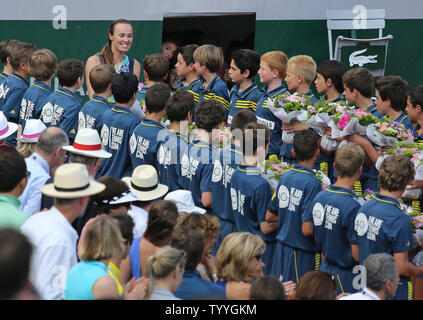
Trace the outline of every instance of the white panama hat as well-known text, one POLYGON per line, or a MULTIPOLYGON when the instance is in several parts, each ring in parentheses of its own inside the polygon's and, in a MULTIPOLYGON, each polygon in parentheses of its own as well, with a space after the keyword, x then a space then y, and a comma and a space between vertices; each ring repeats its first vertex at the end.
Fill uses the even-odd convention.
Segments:
POLYGON ((183 213, 189 213, 196 212, 202 214, 206 213, 206 210, 202 208, 195 206, 192 195, 191 191, 185 190, 176 190, 167 194, 164 200, 167 200, 174 201, 177 207, 180 214, 183 213))
POLYGON ((6 117, 2 111, 0 111, 0 140, 4 140, 18 130, 18 125, 14 123, 10 122, 8 122, 6 117))
POLYGON ((68 164, 64 164, 57 168, 54 177, 54 182, 46 185, 41 188, 42 193, 50 197, 66 199, 80 198, 93 195, 101 192, 105 189, 105 185, 94 180, 89 175, 86 166, 78 163, 70 163, 68 164))
POLYGON ((111 158, 112 154, 102 149, 102 143, 98 133, 96 130, 88 128, 81 128, 78 132, 75 138, 73 145, 61 147, 65 150, 77 154, 89 157, 100 158, 111 158))
POLYGON ((41 134, 46 128, 45 124, 40 120, 38 119, 30 119, 26 121, 24 131, 23 129, 23 134, 18 139, 18 141, 22 142, 31 143, 37 143, 41 134))
POLYGON ((122 180, 130 187, 131 191, 139 196, 140 201, 148 201, 152 200, 157 199, 165 195, 168 191, 168 186, 158 183, 158 177, 156 169, 150 165, 141 165, 136 167, 132 174, 132 177, 124 177, 122 180))

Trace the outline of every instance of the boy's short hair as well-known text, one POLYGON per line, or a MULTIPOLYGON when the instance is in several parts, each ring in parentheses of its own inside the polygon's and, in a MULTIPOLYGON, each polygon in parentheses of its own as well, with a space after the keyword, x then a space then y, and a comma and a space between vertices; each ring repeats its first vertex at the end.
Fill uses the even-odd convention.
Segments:
POLYGON ((225 112, 225 108, 223 104, 216 100, 201 100, 197 105, 195 111, 195 121, 199 129, 203 129, 210 132, 224 121, 225 112))
POLYGON ((195 50, 200 46, 196 44, 189 44, 191 45, 182 46, 179 50, 187 66, 194 63, 195 62, 194 59, 193 55, 195 50))
POLYGON ((236 66, 240 69, 241 73, 245 73, 245 70, 249 70, 250 73, 248 78, 253 78, 257 73, 260 67, 260 57, 258 53, 253 50, 249 49, 239 49, 233 53, 232 58, 233 59, 236 66))
POLYGON ((400 154, 394 154, 394 155, 387 157, 382 163, 379 170, 378 183, 380 188, 386 190, 390 192, 405 190, 406 186, 414 179, 415 170, 413 165, 407 156, 400 154))
POLYGON ((11 152, 5 153, 0 156, 0 193, 6 193, 11 192, 26 176, 27 168, 25 160, 15 149, 11 152))
POLYGON ((298 75, 302 75, 306 83, 309 84, 313 81, 316 76, 316 72, 317 66, 315 62, 311 56, 305 55, 298 55, 291 57, 288 61, 288 65, 292 71, 298 75))
POLYGON ((274 70, 274 69, 278 70, 280 80, 284 78, 286 74, 288 59, 285 53, 281 51, 269 51, 271 52, 267 52, 261 56, 260 61, 267 63, 270 69, 274 70))
POLYGON ((187 119, 188 113, 193 110, 194 104, 194 99, 192 94, 184 90, 179 89, 167 100, 165 106, 166 110, 166 114, 170 122, 179 122, 187 119))
POLYGON ((268 127, 262 124, 252 122, 254 123, 249 123, 245 125, 242 131, 243 135, 241 143, 241 148, 244 156, 255 156, 258 148, 259 147, 267 148, 266 147, 269 143, 271 135, 271 131, 268 127))
POLYGON ((32 53, 37 50, 37 47, 33 44, 29 43, 19 42, 12 46, 9 50, 9 56, 8 56, 10 64, 15 71, 19 70, 21 62, 22 63, 28 63, 28 61, 32 53))
POLYGON ((224 56, 222 51, 219 47, 210 44, 206 44, 199 47, 194 51, 193 56, 195 61, 202 65, 206 66, 210 73, 214 73, 218 72, 221 68, 223 64, 224 60, 224 56))
POLYGON ((30 57, 28 62, 31 74, 36 80, 41 81, 46 81, 52 78, 52 76, 56 73, 57 69, 57 59, 55 54, 51 50, 47 49, 41 49, 33 52, 30 57))
POLYGON ((149 80, 157 82, 162 81, 165 79, 169 72, 169 60, 162 54, 152 54, 144 58, 143 64, 143 69, 148 74, 149 80))
POLYGON ((114 77, 112 81, 112 94, 114 98, 117 103, 128 103, 132 98, 138 89, 138 79, 133 73, 123 72, 114 77))
POLYGON ((377 80, 375 84, 375 88, 379 91, 379 94, 382 100, 383 101, 390 100, 392 109, 396 111, 402 111, 405 109, 407 101, 407 95, 409 88, 408 83, 399 76, 386 76, 377 80))
POLYGON ((343 76, 346 71, 346 68, 342 63, 335 60, 326 60, 317 66, 317 68, 316 72, 320 74, 324 77, 325 80, 331 79, 331 80, 337 91, 338 92, 342 93, 344 90, 342 79, 343 76))
POLYGON ((375 83, 373 75, 365 68, 360 67, 358 68, 350 69, 343 75, 342 80, 343 84, 352 91, 355 89, 360 92, 361 95, 367 98, 371 98, 375 83))
POLYGON ((59 63, 58 67, 57 74, 58 79, 61 86, 71 87, 75 84, 78 78, 82 78, 84 74, 84 62, 76 59, 66 59, 59 63))
POLYGON ((169 86, 165 83, 159 83, 150 87, 147 91, 145 98, 145 103, 147 112, 152 113, 161 111, 165 109, 166 101, 171 97, 171 91, 169 86))
POLYGON ((7 40, 0 42, 0 63, 4 65, 4 67, 7 63, 7 59, 10 55, 10 51, 12 47, 16 46, 18 44, 23 43, 17 40, 11 39, 9 40, 7 40))
POLYGON ((412 106, 415 107, 418 105, 420 105, 423 109, 423 85, 421 85, 411 89, 408 94, 408 96, 410 100, 412 106))
POLYGON ((250 300, 285 300, 286 298, 284 287, 282 283, 275 277, 271 275, 265 275, 257 279, 253 282, 250 291, 250 300))
POLYGON ((115 76, 116 76, 116 72, 113 66, 108 64, 102 64, 95 66, 90 72, 89 77, 90 83, 93 89, 94 93, 99 94, 105 92, 115 76))
POLYGON ((363 164, 365 156, 364 150, 359 146, 353 143, 347 143, 339 148, 336 152, 335 157, 335 168, 338 176, 342 178, 352 177, 359 169, 363 164))
POLYGON ((315 155, 318 148, 317 138, 316 134, 309 130, 306 130, 295 133, 293 141, 293 146, 295 153, 296 159, 299 161, 306 161, 312 159, 315 155))
POLYGON ((231 124, 230 130, 233 131, 236 129, 240 129, 241 130, 249 123, 253 122, 257 122, 257 118, 254 112, 250 110, 246 109, 238 111, 238 112, 233 116, 231 124))

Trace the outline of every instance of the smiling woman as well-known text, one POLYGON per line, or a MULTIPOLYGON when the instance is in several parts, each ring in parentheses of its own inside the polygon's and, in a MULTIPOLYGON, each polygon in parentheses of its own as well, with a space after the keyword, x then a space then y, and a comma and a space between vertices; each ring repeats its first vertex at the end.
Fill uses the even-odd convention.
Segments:
POLYGON ((114 21, 113 21, 108 30, 108 41, 107 43, 100 52, 88 58, 86 65, 86 80, 89 98, 92 98, 94 92, 90 83, 89 75, 92 68, 99 64, 110 64, 115 66, 116 73, 125 72, 134 73, 139 80, 141 69, 140 63, 132 57, 129 57, 125 54, 130 50, 133 40, 133 29, 131 23, 124 19, 119 19, 114 21))

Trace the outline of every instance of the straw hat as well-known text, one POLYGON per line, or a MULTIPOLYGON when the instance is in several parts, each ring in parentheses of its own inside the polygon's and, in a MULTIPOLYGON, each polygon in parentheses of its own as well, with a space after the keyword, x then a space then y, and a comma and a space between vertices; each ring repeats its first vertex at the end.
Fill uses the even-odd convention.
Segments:
POLYGON ((81 128, 78 132, 75 138, 74 142, 72 146, 67 146, 61 147, 65 150, 77 154, 89 157, 100 158, 111 158, 112 154, 102 149, 102 145, 101 140, 97 131, 93 129, 87 128, 81 128))
POLYGON ((138 195, 141 201, 148 201, 156 199, 161 197, 165 195, 168 191, 168 186, 158 183, 158 178, 156 169, 150 165, 141 165, 136 167, 132 174, 132 177, 124 177, 122 180, 130 186, 131 191, 138 195))
POLYGON ((28 143, 34 143, 38 142, 39 137, 41 134, 46 128, 45 124, 40 120, 38 119, 30 119, 26 121, 25 127, 22 135, 18 140, 18 141, 28 143))
POLYGON ((176 190, 167 194, 164 200, 167 200, 174 201, 178 209, 179 214, 180 213, 189 213, 196 212, 202 214, 206 213, 206 210, 202 208, 195 206, 192 195, 191 191, 185 190, 176 190))
POLYGON ((105 189, 105 185, 96 181, 91 179, 88 173, 86 166, 78 163, 68 163, 70 164, 65 164, 57 168, 54 177, 54 183, 47 184, 41 188, 42 193, 50 197, 67 199, 80 198, 93 195, 101 192, 105 189))
POLYGON ((18 125, 14 123, 10 122, 8 122, 3 112, 0 111, 0 140, 4 140, 18 130, 18 125))

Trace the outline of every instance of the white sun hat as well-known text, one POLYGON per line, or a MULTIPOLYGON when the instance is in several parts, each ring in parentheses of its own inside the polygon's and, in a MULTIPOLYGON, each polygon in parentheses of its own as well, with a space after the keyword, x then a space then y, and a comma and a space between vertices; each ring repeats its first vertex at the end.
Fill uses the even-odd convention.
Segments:
POLYGON ((102 145, 101 140, 97 131, 93 129, 87 128, 83 128, 78 131, 73 144, 74 145, 61 147, 65 150, 77 154, 89 157, 100 158, 111 158, 112 154, 102 149, 102 145))
POLYGON ((4 140, 18 130, 18 125, 14 123, 10 122, 8 122, 6 117, 3 112, 0 111, 0 140, 4 140))
POLYGON ((191 191, 185 190, 176 190, 167 194, 164 200, 169 200, 175 202, 176 205, 179 213, 189 213, 196 212, 202 214, 206 213, 206 210, 202 208, 195 206, 192 195, 191 191))
POLYGON ((46 185, 41 188, 42 193, 50 197, 66 199, 75 199, 93 195, 101 192, 105 189, 105 185, 94 180, 89 175, 86 166, 78 163, 70 163, 68 164, 64 164, 57 168, 54 177, 54 182, 46 185))
POLYGON ((41 134, 46 128, 45 124, 40 120, 38 119, 30 119, 26 121, 25 126, 23 133, 19 139, 18 137, 18 141, 23 142, 30 143, 34 143, 38 142, 39 137, 41 134))
POLYGON ((152 200, 157 199, 165 195, 168 191, 168 186, 158 183, 158 177, 156 169, 150 165, 141 165, 136 167, 132 174, 132 177, 124 177, 122 180, 130 187, 131 191, 138 195, 139 199, 142 201, 148 201, 152 200))

